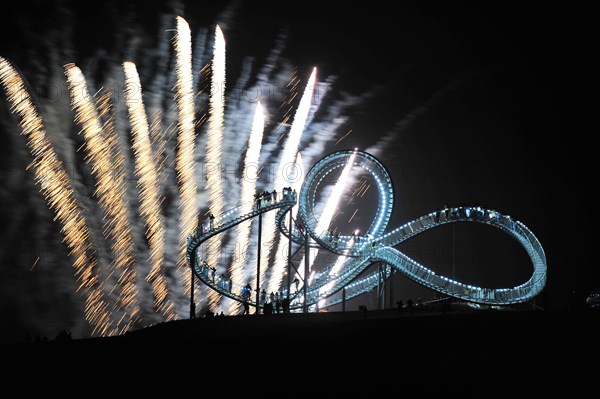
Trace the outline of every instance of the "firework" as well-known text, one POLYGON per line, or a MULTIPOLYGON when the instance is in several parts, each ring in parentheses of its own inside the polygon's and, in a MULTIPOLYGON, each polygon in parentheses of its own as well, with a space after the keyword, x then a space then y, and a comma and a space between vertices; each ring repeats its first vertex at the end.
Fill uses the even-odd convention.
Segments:
MULTIPOLYGON (((291 186, 292 182, 290 182, 287 174, 294 169, 289 167, 295 162, 298 149, 309 111, 315 86, 317 69, 314 68, 306 86, 298 108, 296 112, 285 144, 278 165, 275 178, 275 190, 280 193, 284 187, 291 186)), ((261 270, 261 280, 263 279, 270 259, 271 247, 276 236, 277 230, 275 223, 275 213, 272 212, 265 215, 263 222, 265 227, 263 241, 268 246, 261 255, 260 264, 264 266, 261 270)), ((256 277, 256 273, 254 270, 253 281, 256 277)))
MULTIPOLYGON (((224 120, 225 96, 224 97, 226 72, 225 68, 225 42, 223 34, 218 24, 215 31, 215 40, 213 52, 211 92, 209 102, 208 136, 206 147, 206 187, 209 194, 210 213, 217 216, 223 212, 223 185, 221 173, 222 147, 224 120)), ((209 264, 217 266, 219 262, 221 250, 221 237, 216 237, 208 241, 208 253, 207 260, 209 264)), ((212 307, 218 303, 220 296, 212 289, 209 293, 209 305, 212 307)))
POLYGON ((113 332, 109 310, 100 284, 95 274, 95 270, 97 265, 95 256, 90 255, 92 245, 84 216, 77 202, 74 190, 62 163, 59 159, 48 138, 41 118, 21 77, 7 60, 0 56, 0 81, 6 93, 13 112, 19 116, 19 122, 27 141, 27 145, 32 156, 35 179, 50 208, 54 211, 57 220, 61 223, 64 240, 70 251, 70 255, 74 258, 73 266, 79 282, 79 287, 85 298, 85 315, 93 330, 93 334, 107 335, 113 332))
MULTIPOLYGON (((255 202, 253 200, 256 189, 256 184, 257 176, 253 176, 253 171, 257 170, 259 161, 265 121, 263 108, 259 101, 256 107, 252 128, 244 161, 241 197, 242 202, 239 214, 243 215, 251 212, 255 202)), ((240 223, 236 228, 236 235, 237 239, 235 249, 233 261, 229 269, 232 281, 242 281, 244 277, 243 267, 246 260, 246 249, 249 244, 249 239, 251 231, 251 220, 240 223)), ((240 306, 237 302, 230 305, 229 313, 234 312, 240 306)))
POLYGON ((178 268, 181 272, 182 284, 184 288, 184 295, 189 296, 190 290, 190 281, 182 271, 187 268, 185 255, 187 238, 196 226, 198 210, 196 204, 197 187, 194 176, 195 129, 194 122, 194 100, 192 66, 191 33, 188 23, 181 17, 177 17, 177 33, 174 40, 176 56, 176 100, 178 111, 178 126, 176 164, 177 179, 180 197, 180 226, 178 268))
POLYGON ((126 100, 132 130, 133 150, 135 158, 135 168, 139 183, 140 209, 141 215, 144 219, 150 254, 151 270, 147 277, 153 288, 155 308, 166 316, 167 320, 174 319, 174 305, 168 298, 169 289, 165 280, 163 260, 164 254, 164 224, 160 212, 160 201, 157 168, 152 151, 150 139, 150 130, 142 97, 140 80, 135 64, 126 61, 123 66, 125 74, 125 90, 126 100))
POLYGON ((106 218, 105 223, 105 233, 111 241, 111 249, 115 257, 114 266, 120 273, 117 283, 120 288, 119 298, 115 306, 117 310, 123 309, 124 313, 117 323, 120 332, 127 331, 140 318, 140 309, 137 297, 134 244, 128 218, 126 205, 123 196, 124 188, 118 184, 118 180, 114 175, 114 168, 108 144, 102 129, 98 114, 89 96, 85 79, 80 69, 73 64, 66 64, 65 69, 70 90, 72 106, 76 114, 76 122, 81 125, 87 154, 86 161, 92 165, 92 173, 96 180, 96 193, 106 218))

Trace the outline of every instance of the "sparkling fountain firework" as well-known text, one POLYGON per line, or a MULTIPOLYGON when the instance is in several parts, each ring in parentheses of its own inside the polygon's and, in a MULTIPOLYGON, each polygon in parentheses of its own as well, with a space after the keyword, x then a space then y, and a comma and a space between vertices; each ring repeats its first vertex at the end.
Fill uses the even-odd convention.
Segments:
MULTIPOLYGON (((256 185, 260 154, 264 129, 265 120, 263 106, 258 102, 256 108, 252 128, 244 161, 244 168, 242 176, 242 186, 241 197, 243 202, 240 206, 239 214, 245 214, 250 213, 255 202, 246 200, 253 198, 256 190, 256 185)), ((247 249, 251 232, 251 219, 238 225, 236 229, 236 235, 237 239, 232 263, 230 266, 229 271, 232 281, 242 281, 244 277, 244 272, 243 268, 247 260, 247 249)), ((229 312, 232 312, 239 308, 239 302, 233 302, 230 306, 229 312)))
POLYGON ((192 65, 191 31, 188 24, 183 18, 177 16, 177 33, 174 40, 176 55, 176 70, 177 74, 176 89, 176 99, 178 110, 178 127, 176 164, 177 178, 180 197, 180 223, 178 268, 180 272, 185 296, 189 295, 190 283, 188 273, 183 273, 186 269, 185 253, 187 237, 191 234, 197 223, 197 215, 198 211, 196 202, 197 188, 194 173, 195 131, 194 118, 194 99, 192 65))
MULTIPOLYGON (((275 190, 281 194, 283 188, 292 185, 287 175, 290 171, 290 168, 295 162, 298 149, 309 113, 314 90, 315 89, 317 68, 314 68, 305 88, 289 132, 287 140, 285 144, 277 166, 275 178, 275 190)), ((277 229, 275 225, 275 214, 272 212, 266 214, 263 221, 265 228, 264 236, 262 240, 268 246, 263 252, 259 263, 264 266, 261 270, 261 286, 271 255, 271 247, 277 233, 277 229)), ((256 281, 256 270, 254 270, 252 281, 256 281)))
POLYGON ((149 244, 150 260, 152 265, 151 270, 147 277, 153 288, 155 308, 166 316, 167 320, 173 319, 175 315, 173 302, 168 299, 169 290, 164 275, 164 224, 160 212, 160 203, 157 167, 152 151, 150 139, 150 130, 142 97, 140 78, 135 64, 126 61, 123 66, 125 74, 125 91, 126 99, 132 131, 132 145, 135 158, 135 167, 140 189, 140 212, 146 226, 146 236, 149 244))
POLYGON ((38 113, 29 93, 21 77, 8 61, 0 56, 0 80, 5 91, 13 112, 19 116, 23 134, 26 135, 28 148, 33 157, 33 163, 35 178, 49 206, 56 213, 56 219, 60 221, 65 241, 74 259, 73 266, 77 277, 80 282, 79 289, 83 291, 86 300, 85 309, 86 318, 92 327, 94 333, 105 335, 113 332, 109 309, 101 286, 95 273, 97 263, 92 251, 88 228, 83 214, 78 204, 74 190, 62 163, 58 157, 46 135, 42 118, 38 113))
POLYGON ((115 170, 107 141, 97 112, 90 98, 84 76, 79 68, 73 64, 67 64, 65 70, 70 90, 72 106, 76 114, 76 120, 82 127, 81 132, 84 136, 87 155, 86 160, 92 165, 92 172, 96 179, 96 193, 106 218, 105 223, 105 234, 110 238, 112 251, 115 257, 114 265, 118 273, 118 285, 120 290, 118 302, 114 305, 117 311, 123 309, 124 313, 119 319, 117 323, 120 332, 127 331, 140 318, 140 309, 137 294, 134 247, 131 229, 129 223, 126 205, 123 198, 124 188, 113 174, 115 170))
MULTIPOLYGON (((215 39, 212 64, 212 77, 210 98, 209 102, 208 137, 206 147, 206 185, 209 195, 209 205, 211 214, 218 216, 223 212, 223 184, 221 176, 222 170, 222 146, 224 123, 225 93, 225 39, 218 24, 215 30, 215 39)), ((208 241, 208 263, 213 264, 219 264, 221 249, 221 241, 220 236, 208 241)), ((214 306, 219 302, 220 296, 212 290, 209 293, 209 306, 214 306)))
MULTIPOLYGON (((322 152, 323 144, 333 139, 337 125, 320 122, 309 126, 320 103, 311 104, 315 82, 316 69, 312 72, 289 133, 281 135, 287 123, 273 124, 263 138, 259 137, 266 128, 264 115, 254 103, 245 98, 228 98, 228 115, 224 110, 224 41, 221 30, 216 28, 212 67, 212 95, 209 99, 210 115, 207 119, 199 105, 196 109, 193 77, 190 28, 183 18, 176 17, 177 33, 172 40, 175 48, 173 73, 168 72, 168 47, 173 15, 165 24, 164 43, 159 46, 159 71, 143 97, 135 64, 127 63, 115 69, 114 83, 119 84, 125 68, 126 81, 125 110, 116 93, 102 87, 96 96, 89 96, 85 80, 78 67, 70 65, 66 68, 79 122, 84 125, 83 135, 100 205, 99 211, 88 198, 82 198, 86 216, 77 207, 76 194, 65 173, 61 178, 59 158, 52 148, 30 99, 27 111, 12 106, 22 119, 23 129, 32 125, 25 119, 33 117, 41 128, 28 135, 29 150, 38 157, 40 144, 53 155, 39 158, 45 162, 51 158, 57 165, 36 164, 36 179, 62 226, 86 300, 86 317, 93 328, 93 334, 107 335, 121 332, 130 327, 141 313, 135 302, 134 257, 136 250, 147 248, 150 253, 137 259, 150 258, 148 270, 142 274, 149 282, 148 286, 138 277, 137 287, 141 296, 152 286, 152 295, 143 298, 144 321, 157 321, 184 315, 189 275, 180 255, 188 235, 193 231, 198 213, 210 203, 210 211, 216 214, 223 206, 214 203, 210 196, 252 206, 252 197, 258 183, 266 183, 260 175, 261 165, 278 164, 276 187, 279 193, 284 186, 291 186, 298 191, 301 179, 291 184, 285 178, 286 170, 293 162, 300 163, 299 142, 305 130, 306 146, 303 151, 309 161, 322 152), (198 191, 195 180, 199 162, 209 162, 209 152, 220 145, 208 145, 209 132, 199 131, 200 147, 210 151, 195 154, 196 130, 206 118, 211 133, 221 131, 222 149, 215 152, 215 163, 231 162, 241 152, 249 135, 243 174, 247 178, 255 165, 257 175, 252 184, 242 188, 242 194, 223 180, 218 185, 228 196, 210 194, 212 190, 198 191), (146 227, 145 237, 142 228, 128 231, 128 211, 139 212, 146 227), (138 191, 131 182, 127 163, 134 161, 138 191), (104 241, 92 221, 106 219, 104 241), (132 150, 127 149, 128 132, 118 130, 127 125, 127 116, 131 126, 132 150), (102 248, 104 242, 110 243, 112 253, 94 252, 94 248, 102 248), (104 270, 105 260, 114 260, 115 269, 104 270), (171 126, 177 125, 177 133, 170 142, 171 126), (170 107, 172 92, 176 103, 176 113, 170 107), (180 216, 178 223, 171 222, 170 215, 180 216), (251 127, 247 116, 256 114, 251 127), (149 128, 146 108, 153 122, 149 128), (288 136, 282 148, 279 139, 288 136), (177 179, 177 189, 169 183, 177 179), (163 313, 160 320, 155 311, 163 313), (124 306, 121 312, 114 306, 124 306)), ((251 92, 271 85, 273 78, 284 88, 290 67, 281 57, 284 41, 278 40, 265 65, 258 69, 254 86, 246 86, 253 81, 249 66, 240 87, 251 92)), ((201 43, 208 43, 207 31, 199 30, 194 61, 198 71, 210 60, 201 43)), ((282 280, 286 257, 277 256, 269 277, 269 284, 275 291, 282 280)), ((56 120, 66 117, 63 110, 54 103, 43 108, 56 120)), ((338 101, 329 105, 325 119, 347 107, 348 101, 338 101)), ((253 264, 256 247, 239 246, 248 264, 253 264)), ((78 189, 87 187, 86 172, 79 176, 77 172, 72 176, 78 189)), ((57 136, 58 145, 74 151, 69 138, 57 136)), ((254 267, 238 272, 242 280, 249 281, 254 267)), ((266 219, 263 225, 274 241, 276 230, 266 219)), ((13 78, 3 60, 3 83, 13 78)), ((292 109, 291 98, 286 101, 284 121, 289 117, 292 109)), ((232 245, 244 239, 240 234, 222 245, 232 245)), ((291 83, 295 88, 301 82, 296 76, 291 83)), ((207 293, 200 293, 199 302, 204 303, 207 293)), ((263 270, 268 268, 267 259, 262 259, 263 270)), ((141 274, 146 262, 137 265, 141 274)), ((90 75, 99 72, 90 66, 90 75)), ((103 87, 114 86, 105 81, 103 87)))
MULTIPOLYGON (((355 155, 352 155, 348 161, 348 163, 344 168, 324 206, 324 207, 320 215, 319 221, 315 230, 319 235, 323 234, 328 230, 338 207, 341 198, 351 182, 349 175, 354 163, 355 155)), ((320 251, 312 251, 308 254, 304 254, 304 256, 309 256, 309 272, 311 271, 320 251)), ((299 271, 302 278, 303 278, 304 269, 301 267, 299 271)), ((303 257, 299 264, 301 265, 304 263, 305 259, 303 257)), ((339 257, 338 262, 345 258, 339 257)))
MULTIPOLYGON (((284 274, 285 273, 288 260, 288 250, 289 240, 280 239, 277 249, 275 253, 275 258, 267 286, 266 292, 279 291, 282 285, 284 274)), ((296 165, 295 169, 297 173, 294 178, 291 188, 297 192, 299 192, 303 182, 305 171, 301 154, 302 153, 298 152, 295 164, 296 165)), ((294 220, 296 219, 299 207, 295 206, 292 211, 292 215, 294 220)), ((291 231, 291 227, 288 225, 289 231, 291 231)))

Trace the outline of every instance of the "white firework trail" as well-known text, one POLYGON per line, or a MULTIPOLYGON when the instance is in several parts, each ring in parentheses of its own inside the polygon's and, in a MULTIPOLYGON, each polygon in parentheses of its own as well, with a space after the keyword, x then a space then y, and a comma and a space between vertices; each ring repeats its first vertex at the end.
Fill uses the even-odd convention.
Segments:
MULTIPOLYGON (((259 161, 265 122, 264 109, 259 101, 256 106, 252 128, 244 161, 244 168, 242 178, 241 202, 239 214, 243 215, 251 212, 255 202, 253 200, 256 189, 256 182, 258 177, 259 161)), ((243 268, 247 261, 246 255, 250 237, 252 220, 248 220, 237 225, 236 230, 236 234, 237 240, 235 244, 233 261, 229 269, 230 276, 232 281, 243 281, 245 276, 243 268)), ((239 302, 232 302, 228 311, 231 313, 235 312, 240 306, 239 302)))
POLYGON ((348 186, 348 178, 356 157, 356 151, 349 157, 348 161, 336 183, 332 192, 328 199, 322 212, 319 218, 319 221, 315 230, 318 235, 321 235, 327 231, 332 220, 342 195, 348 186))
MULTIPOLYGON (((342 267, 348 259, 347 255, 349 254, 353 246, 355 245, 356 241, 354 237, 351 237, 344 251, 344 256, 338 256, 335 263, 333 267, 329 272, 328 276, 336 276, 342 267)), ((332 281, 326 284, 318 290, 321 293, 326 293, 335 285, 336 281, 332 279, 332 281)))
POLYGON ((121 333, 130 329, 140 318, 140 308, 137 296, 134 243, 128 217, 126 204, 123 197, 124 193, 124 187, 118 184, 118 178, 114 177, 115 170, 111 157, 109 143, 104 135, 98 114, 90 99, 85 78, 79 68, 73 64, 66 64, 65 71, 70 90, 72 107, 76 115, 75 121, 81 125, 87 154, 86 161, 92 165, 92 173, 96 180, 96 193, 99 197, 99 202, 106 218, 105 223, 105 233, 111 242, 111 249, 114 255, 114 267, 120 274, 117 282, 120 289, 118 301, 115 305, 116 309, 125 311, 116 324, 121 333))
MULTIPOLYGON (((206 187, 209 194, 209 212, 217 218, 223 211, 223 188, 221 172, 223 129, 224 129, 225 85, 226 72, 225 67, 225 39, 218 24, 215 30, 215 40, 213 52, 211 89, 209 104, 209 110, 208 129, 206 149, 206 164, 205 169, 206 187)), ((221 250, 221 236, 210 239, 207 243, 207 262, 215 268, 219 265, 221 250)), ((216 291, 210 290, 208 297, 210 307, 217 305, 221 297, 216 291)))
MULTIPOLYGON (((316 233, 320 236, 327 231, 334 216, 341 197, 351 181, 349 177, 350 172, 354 164, 356 153, 353 153, 350 157, 347 163, 337 181, 318 219, 319 221, 315 229, 316 233)), ((318 254, 321 251, 311 251, 309 254, 309 272, 311 271, 318 254)), ((299 265, 304 265, 304 258, 303 258, 299 265)), ((302 275, 304 269, 302 267, 301 274, 302 275)), ((337 261, 344 258, 340 257, 337 261)))
POLYGON ((182 17, 177 16, 177 32, 174 40, 176 56, 176 100, 178 111, 178 129, 176 158, 175 162, 180 200, 180 223, 178 269, 180 271, 184 296, 190 296, 190 282, 187 273, 182 272, 187 268, 185 255, 186 251, 187 238, 193 231, 196 226, 198 210, 196 204, 197 188, 194 176, 194 167, 195 163, 194 156, 195 136, 194 113, 194 99, 192 69, 191 32, 188 24, 182 17))
POLYGON ((355 239, 356 238, 352 237, 351 238, 344 253, 345 256, 340 256, 338 257, 334 266, 330 271, 329 275, 335 276, 340 270, 343 265, 347 260, 348 258, 346 257, 352 248, 355 244, 355 239))
POLYGON ((95 334, 106 335, 114 333, 107 303, 104 298, 102 288, 95 273, 97 265, 95 256, 88 255, 92 250, 92 245, 84 216, 77 202, 74 190, 63 165, 52 146, 47 136, 42 118, 38 113, 24 82, 20 75, 8 61, 0 56, 0 81, 6 93, 12 112, 19 116, 19 123, 27 140, 27 145, 32 156, 35 179, 49 206, 54 211, 57 220, 61 223, 64 239, 74 259, 73 265, 79 284, 86 302, 85 307, 85 315, 95 334))
POLYGON ((135 64, 131 62, 125 62, 123 66, 125 74, 125 95, 132 131, 132 146, 135 159, 135 169, 138 179, 140 203, 140 213, 145 223, 150 255, 151 269, 147 277, 153 288, 154 302, 155 309, 165 315, 167 321, 175 318, 174 305, 168 298, 169 290, 165 279, 163 262, 164 254, 164 224, 160 211, 160 200, 157 167, 151 146, 150 135, 150 130, 142 96, 140 78, 135 64))
MULTIPOLYGON (((282 285, 284 275, 287 265, 289 252, 288 251, 289 240, 282 238, 279 241, 275 254, 275 258, 266 290, 268 292, 275 291, 279 291, 282 285)), ((302 156, 298 151, 296 159, 296 169, 298 173, 294 177, 294 182, 291 187, 294 190, 299 194, 304 179, 305 173, 302 156)), ((292 216, 295 221, 298 213, 299 207, 295 206, 292 210, 292 216)), ((288 226, 290 232, 292 226, 288 226)))
MULTIPOLYGON (((296 159, 300 142, 310 108, 316 81, 317 68, 315 67, 310 76, 295 114, 294 119, 280 158, 275 177, 275 189, 281 196, 282 188, 291 186, 292 182, 289 182, 287 174, 291 171, 290 167, 292 166, 296 159)), ((275 213, 271 212, 264 215, 263 221, 264 233, 262 240, 266 245, 262 252, 260 262, 261 266, 261 285, 269 263, 271 249, 277 230, 275 223, 275 213)), ((252 281, 256 281, 256 268, 253 272, 253 277, 252 281)))

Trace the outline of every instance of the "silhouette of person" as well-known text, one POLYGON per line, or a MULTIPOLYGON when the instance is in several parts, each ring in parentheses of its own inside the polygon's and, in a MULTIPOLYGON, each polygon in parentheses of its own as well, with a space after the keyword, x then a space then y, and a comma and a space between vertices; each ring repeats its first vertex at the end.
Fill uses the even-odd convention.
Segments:
POLYGON ((273 307, 272 303, 266 303, 264 306, 263 310, 263 314, 269 315, 273 313, 273 307))
POLYGON ((289 313, 290 311, 290 302, 288 297, 285 297, 282 301, 283 314, 284 313, 289 313))
POLYGON ((413 303, 412 299, 409 298, 407 302, 407 308, 409 315, 412 315, 413 303))
POLYGON ((402 317, 403 311, 403 307, 404 305, 402 300, 400 300, 396 302, 398 310, 398 313, 399 317, 402 317))
POLYGON ((277 193, 275 189, 274 189, 271 194, 272 198, 272 201, 275 202, 277 201, 277 193))
POLYGON ((244 312, 243 313, 244 315, 249 314, 249 304, 247 300, 244 300, 243 304, 244 308, 244 312))
POLYGON ((261 305, 264 305, 266 301, 266 291, 263 289, 261 292, 260 297, 260 301, 261 305))
POLYGON ((210 230, 214 230, 214 219, 215 219, 213 214, 211 212, 209 215, 209 220, 210 230))
POLYGON ((276 312, 277 314, 280 313, 281 305, 281 299, 280 301, 279 296, 276 296, 276 303, 275 301, 276 312))

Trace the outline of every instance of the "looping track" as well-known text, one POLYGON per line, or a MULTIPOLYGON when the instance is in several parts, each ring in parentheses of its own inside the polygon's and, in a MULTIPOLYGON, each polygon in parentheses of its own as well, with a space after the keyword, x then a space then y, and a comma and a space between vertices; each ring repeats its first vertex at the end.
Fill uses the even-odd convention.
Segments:
MULTIPOLYGON (((392 267, 412 280, 442 294, 472 302, 494 305, 505 305, 526 302, 541 292, 546 282, 546 261, 544 251, 537 238, 524 224, 496 211, 477 207, 456 207, 430 213, 393 229, 386 230, 393 208, 394 188, 388 172, 379 160, 366 152, 347 150, 333 153, 323 158, 308 172, 299 195, 299 219, 307 234, 321 247, 348 258, 341 267, 329 266, 316 273, 311 284, 307 289, 307 303, 311 305, 319 303, 320 307, 327 307, 342 302, 340 296, 333 295, 346 287, 345 298, 350 299, 373 289, 379 282, 379 272, 362 274, 373 263, 385 263, 384 277, 389 277, 392 267), (532 275, 527 281, 515 287, 499 288, 488 288, 469 285, 438 274, 393 247, 425 231, 444 224, 458 222, 473 222, 486 224, 501 230, 517 240, 527 252, 533 265, 532 275), (320 186, 329 174, 346 165, 354 154, 354 166, 362 168, 373 176, 378 189, 379 197, 377 213, 367 232, 357 237, 347 236, 332 237, 328 231, 317 231, 318 218, 315 214, 316 196, 320 186)), ((262 213, 277 210, 276 221, 279 230, 289 239, 290 232, 285 223, 286 215, 296 203, 295 195, 290 194, 284 198, 243 215, 238 214, 239 207, 226 212, 215 220, 214 229, 206 233, 198 232, 188 238, 187 258, 197 277, 205 284, 224 295, 239 301, 243 301, 240 285, 209 276, 209 267, 197 249, 208 239, 262 213)), ((292 241, 301 246, 305 238, 294 225, 292 231, 292 241)), ((291 309, 301 308, 303 299, 296 291, 291 297, 291 309)), ((257 306, 250 299, 250 305, 257 306)))

